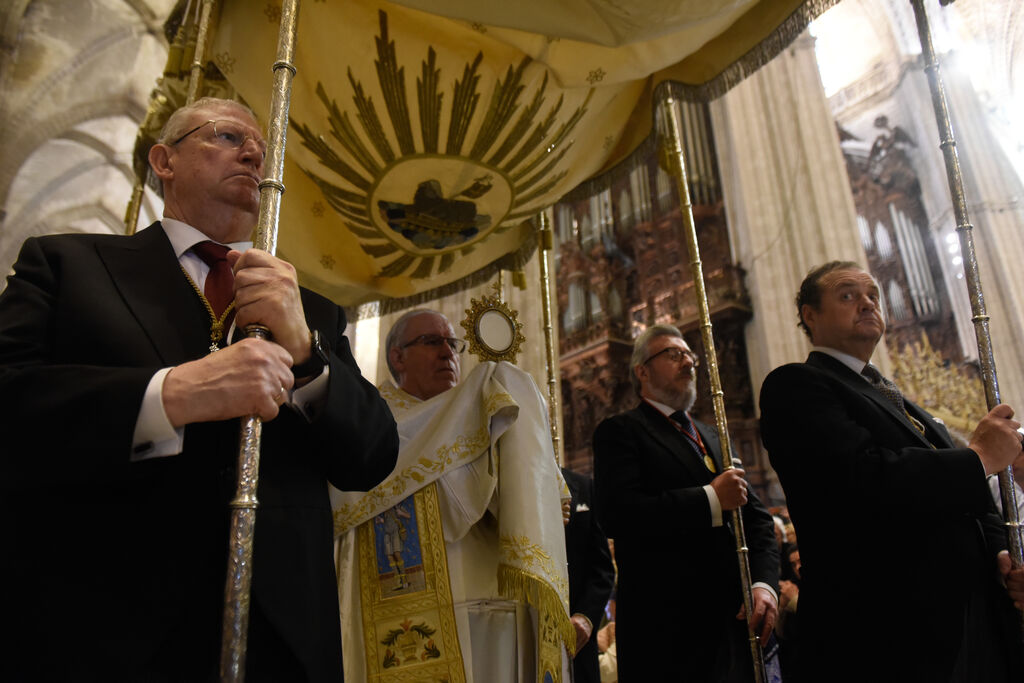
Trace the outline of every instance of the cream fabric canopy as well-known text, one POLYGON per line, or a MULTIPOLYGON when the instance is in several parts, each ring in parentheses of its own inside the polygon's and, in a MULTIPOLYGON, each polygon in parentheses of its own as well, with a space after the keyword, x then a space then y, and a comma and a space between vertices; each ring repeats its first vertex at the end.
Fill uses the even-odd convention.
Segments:
MULTIPOLYGON (((716 95, 776 52, 832 1, 762 0, 679 0, 615 2, 518 0, 512 3, 446 0, 306 2, 301 6, 285 175, 286 193, 282 206, 279 253, 297 266, 305 284, 347 305, 385 297, 402 298, 437 295, 489 276, 498 263, 514 268, 534 249, 534 229, 529 219, 575 187, 628 155, 650 134, 652 86, 663 79, 689 85, 695 97, 716 95)), ((263 119, 267 114, 280 4, 225 1, 211 54, 215 64, 263 119)))

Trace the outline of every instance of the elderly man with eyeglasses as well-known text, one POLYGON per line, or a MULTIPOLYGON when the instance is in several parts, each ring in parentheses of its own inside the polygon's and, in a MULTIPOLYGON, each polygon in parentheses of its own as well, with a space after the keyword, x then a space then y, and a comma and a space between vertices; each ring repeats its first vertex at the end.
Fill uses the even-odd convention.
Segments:
POLYGON ((399 446, 394 420, 375 387, 363 380, 343 335, 347 320, 340 306, 297 285, 294 267, 266 252, 251 248, 250 233, 256 226, 265 149, 262 133, 250 109, 231 101, 205 98, 173 113, 148 157, 165 199, 164 219, 132 235, 59 235, 27 239, 0 301, 0 430, 6 443, 0 463, 0 526, 5 542, 3 611, 8 623, 0 680, 207 681, 217 680, 231 507, 235 488, 240 416, 259 415, 263 428, 246 667, 247 681, 342 681, 328 484, 367 491, 392 471, 399 446), (232 340, 231 329, 257 323, 269 329, 269 338, 232 340))
POLYGON ((466 342, 456 338, 452 325, 443 315, 430 311, 414 311, 401 317, 392 328, 386 339, 387 364, 400 389, 421 400, 428 400, 457 385, 460 379, 460 354, 465 350, 466 342))
POLYGON ((459 358, 466 347, 443 314, 417 309, 400 317, 386 337, 387 364, 394 378, 379 387, 398 421, 401 447, 395 472, 367 494, 334 493, 346 680, 377 680, 387 674, 401 675, 406 667, 415 680, 464 680, 479 683, 521 683, 528 680, 564 681, 565 649, 575 644, 575 633, 569 620, 565 546, 560 503, 569 494, 555 462, 544 401, 531 377, 508 363, 483 362, 463 379, 459 358))
POLYGON ((749 488, 742 469, 723 471, 721 448, 715 428, 691 418, 689 412, 695 401, 697 358, 676 327, 658 324, 645 331, 634 343, 629 376, 641 402, 636 408, 601 422, 594 435, 596 509, 605 532, 615 541, 618 578, 616 638, 620 681, 751 681, 753 677, 735 543, 728 512, 741 508, 749 552, 754 610, 748 622, 766 644, 776 619, 779 564, 772 517, 749 488))

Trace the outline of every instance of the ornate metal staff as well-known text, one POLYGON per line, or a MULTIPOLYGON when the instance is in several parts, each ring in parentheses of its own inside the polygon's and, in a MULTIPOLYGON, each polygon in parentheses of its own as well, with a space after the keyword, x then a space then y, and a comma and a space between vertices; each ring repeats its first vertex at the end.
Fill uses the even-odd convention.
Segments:
MULTIPOLYGON (((191 104, 197 98, 202 86, 202 75, 212 13, 217 0, 203 0, 194 53, 190 68, 190 77, 185 104, 191 104)), ((136 232, 148 171, 148 165, 141 175, 136 174, 131 197, 126 209, 125 220, 126 234, 131 235, 136 232)), ((147 130, 157 111, 157 101, 163 96, 154 91, 142 130, 147 130)), ((186 15, 174 41, 175 45, 181 38, 183 47, 189 19, 186 15)), ((167 65, 171 65, 171 56, 176 53, 172 44, 167 65)))
POLYGON ((187 95, 186 104, 194 102, 197 98, 202 86, 203 70, 205 63, 205 52, 207 45, 212 12, 217 0, 203 0, 202 5, 195 50, 192 62, 190 66, 190 77, 187 95))
MULTIPOLYGON (((723 467, 727 470, 734 468, 731 452, 731 446, 709 310, 708 302, 698 245, 682 145, 682 128, 676 104, 665 83, 659 87, 657 107, 667 135, 662 140, 662 161, 676 180, 683 223, 683 231, 687 246, 701 325, 702 341, 705 352, 718 434, 722 449, 723 467)), ((748 616, 753 614, 752 581, 749 563, 749 557, 741 509, 731 511, 745 610, 748 616)), ((767 680, 763 656, 758 637, 748 624, 749 644, 753 662, 755 683, 763 683, 767 680)))
MULTIPOLYGON (((964 265, 965 278, 970 298, 982 376, 985 387, 987 404, 989 411, 1001 402, 987 315, 973 239, 973 227, 969 221, 967 203, 943 85, 933 44, 928 19, 922 0, 911 0, 915 15, 924 63, 940 135, 940 146, 943 152, 948 181, 964 265)), ((1024 543, 1013 483, 1011 467, 998 473, 1000 495, 1009 542, 1012 567, 1018 568, 1024 565, 1024 543)))
POLYGON ((552 312, 551 289, 552 279, 549 274, 548 256, 553 248, 553 231, 546 211, 541 211, 538 215, 538 227, 539 231, 538 254, 540 269, 542 308, 542 318, 545 341, 545 361, 547 373, 550 427, 556 463, 563 464, 564 458, 559 430, 559 422, 560 404, 558 386, 558 369, 552 320, 552 312))
MULTIPOLYGON (((258 475, 262 422, 256 415, 243 419, 240 437, 236 497, 231 501, 232 517, 229 544, 228 570, 226 579, 220 671, 221 680, 236 683, 244 681, 252 569, 253 542, 257 501, 258 475)), ((285 188, 282 181, 291 86, 296 70, 293 64, 299 5, 299 0, 287 0, 283 4, 279 31, 276 60, 273 66, 274 79, 268 128, 268 146, 264 178, 260 184, 259 216, 254 238, 254 247, 276 254, 280 200, 285 188)), ((249 337, 268 338, 269 330, 263 326, 252 325, 245 329, 249 337)))

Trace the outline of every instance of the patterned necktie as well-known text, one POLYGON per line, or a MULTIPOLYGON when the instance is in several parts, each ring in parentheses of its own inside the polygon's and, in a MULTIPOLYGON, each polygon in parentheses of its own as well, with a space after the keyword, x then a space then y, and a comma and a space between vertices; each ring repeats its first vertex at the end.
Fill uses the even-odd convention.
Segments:
POLYGON ((901 412, 905 412, 905 406, 903 396, 895 384, 883 376, 874 365, 867 364, 862 371, 861 374, 868 379, 872 386, 897 407, 901 412))
POLYGON ((204 284, 204 295, 213 311, 216 318, 219 320, 234 298, 233 287, 233 273, 225 257, 230 248, 211 241, 203 241, 193 246, 192 251, 204 261, 210 268, 204 284))
POLYGON ((705 465, 712 473, 717 473, 717 468, 713 460, 703 447, 691 419, 682 411, 676 411, 669 416, 671 420, 679 424, 686 436, 689 437, 691 444, 697 454, 702 457, 705 465))
POLYGON ((671 413, 670 418, 682 427, 682 428, 690 437, 693 441, 697 442, 697 434, 690 418, 682 410, 671 413))
POLYGON ((861 374, 868 379, 872 386, 899 409, 922 435, 926 435, 924 425, 916 418, 911 415, 906 409, 903 395, 895 384, 890 380, 881 375, 877 368, 871 364, 867 364, 862 371, 861 374))

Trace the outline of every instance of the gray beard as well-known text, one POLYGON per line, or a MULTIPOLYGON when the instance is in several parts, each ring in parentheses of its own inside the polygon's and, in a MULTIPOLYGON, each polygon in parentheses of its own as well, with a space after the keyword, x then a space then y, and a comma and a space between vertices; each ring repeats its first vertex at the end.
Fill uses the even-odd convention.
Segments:
POLYGON ((694 377, 685 393, 681 395, 670 395, 661 391, 651 391, 651 398, 656 401, 664 404, 676 410, 680 410, 684 412, 689 412, 696 400, 696 377, 694 377))
POLYGON ((694 404, 696 399, 696 377, 690 384, 688 390, 683 398, 685 405, 682 409, 683 411, 688 413, 694 404))

